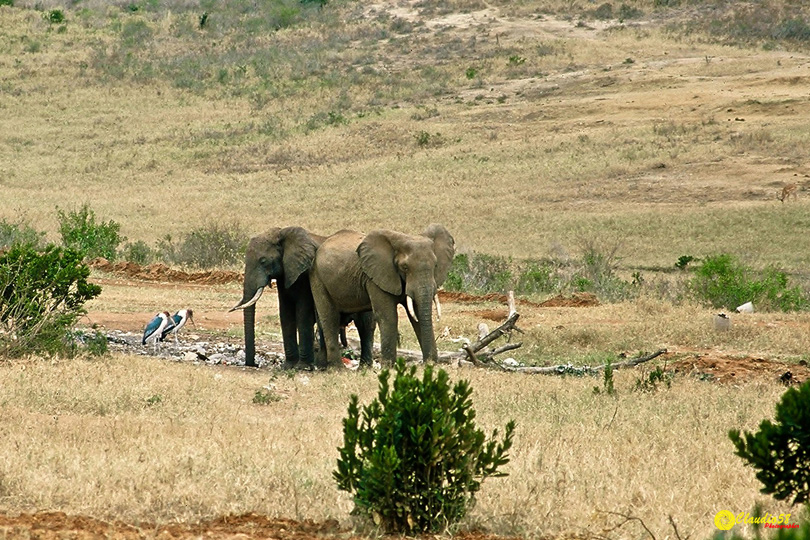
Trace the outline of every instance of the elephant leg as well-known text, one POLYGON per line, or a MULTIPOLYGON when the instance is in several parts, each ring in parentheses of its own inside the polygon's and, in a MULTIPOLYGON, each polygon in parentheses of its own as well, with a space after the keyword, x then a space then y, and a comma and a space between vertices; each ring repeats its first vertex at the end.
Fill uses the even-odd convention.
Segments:
POLYGON ((318 317, 320 324, 326 351, 326 364, 318 367, 339 366, 341 362, 341 356, 340 345, 338 341, 340 322, 340 313, 323 286, 318 280, 312 280, 311 285, 318 317))
POLYGON ((322 366, 326 365, 326 345, 323 333, 323 327, 319 319, 316 316, 316 335, 318 342, 318 346, 315 352, 315 361, 317 365, 322 366))
MULTIPOLYGON (((422 339, 420 326, 418 321, 417 321, 406 307, 405 311, 407 315, 412 328, 417 338, 419 344, 421 349, 422 339)), ((406 304, 401 304, 404 306, 406 304)))
POLYGON ((373 358, 373 340, 375 328, 375 321, 373 311, 366 311, 354 315, 355 324, 357 328, 361 344, 361 364, 366 365, 371 365, 373 358))
POLYGON ((291 369, 295 367, 299 360, 298 333, 295 300, 285 291, 279 288, 278 294, 280 323, 282 332, 283 344, 285 356, 284 369, 291 369))
POLYGON ((354 318, 354 314, 348 314, 342 313, 340 317, 340 322, 339 341, 341 345, 344 349, 348 347, 347 335, 346 334, 346 329, 348 325, 354 318))
POLYGON ((296 324, 298 331, 298 338, 299 359, 302 364, 307 367, 314 367, 314 341, 315 337, 314 328, 315 324, 314 307, 313 302, 309 299, 299 299, 296 314, 296 324))
POLYGON ((397 298, 381 289, 372 283, 368 284, 368 292, 371 299, 374 315, 380 328, 381 358, 382 363, 388 365, 392 365, 396 362, 396 358, 398 338, 398 331, 397 298))

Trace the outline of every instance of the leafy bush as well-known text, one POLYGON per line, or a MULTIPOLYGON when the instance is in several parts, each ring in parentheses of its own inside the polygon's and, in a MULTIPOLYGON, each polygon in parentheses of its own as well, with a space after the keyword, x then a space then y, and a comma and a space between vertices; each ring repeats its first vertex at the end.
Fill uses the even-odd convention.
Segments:
POLYGON ((45 19, 52 24, 62 24, 65 20, 65 16, 63 11, 59 9, 53 9, 44 14, 45 19))
POLYGON ((103 257, 111 261, 115 260, 119 244, 126 239, 119 235, 120 225, 114 221, 96 223, 95 212, 85 203, 80 209, 66 212, 57 207, 57 212, 60 225, 60 232, 63 244, 67 248, 82 252, 84 256, 91 258, 103 257))
POLYGON ((748 464, 758 469, 756 476, 763 484, 762 492, 773 495, 777 500, 785 500, 793 496, 792 504, 810 502, 810 382, 806 382, 797 388, 789 388, 776 407, 775 424, 769 420, 762 420, 757 433, 744 432, 734 429, 729 432, 729 436, 736 448, 736 454, 746 460, 748 464))
POLYGON ((723 254, 705 258, 702 265, 696 270, 695 275, 690 282, 690 288, 698 299, 709 302, 713 307, 731 309, 751 300, 762 309, 768 309, 786 311, 794 311, 807 308, 810 303, 807 296, 798 286, 792 287, 788 286, 788 277, 786 273, 776 268, 768 268, 758 276, 754 270, 738 261, 732 255, 723 254))
POLYGON ((34 247, 39 247, 46 233, 37 231, 29 225, 23 222, 11 223, 4 219, 0 221, 0 250, 16 244, 25 244, 34 247))
POLYGON ((497 429, 488 442, 474 423, 475 413, 470 400, 471 390, 468 381, 458 381, 451 391, 446 371, 440 370, 434 379, 432 365, 425 366, 422 381, 415 376, 416 368, 407 369, 402 358, 397 363, 392 392, 389 386, 389 370, 382 370, 378 398, 362 409, 362 422, 357 395, 352 395, 348 409, 348 417, 343 420, 344 442, 334 475, 340 489, 354 494, 356 510, 369 516, 387 532, 417 533, 440 530, 460 520, 474 502, 474 496, 485 478, 506 475, 497 469, 509 461, 507 453, 512 444, 514 421, 507 423, 502 443, 497 442, 497 429))
POLYGON ((30 352, 69 353, 75 346, 68 330, 84 312, 83 304, 101 293, 101 287, 87 282, 90 271, 82 262, 82 253, 71 249, 63 249, 49 244, 41 253, 30 245, 17 244, 0 256, 0 351, 7 355, 18 355, 30 352))
POLYGON ((157 243, 157 253, 165 262, 198 268, 210 268, 228 266, 240 263, 243 258, 249 238, 242 226, 235 222, 228 225, 217 223, 213 223, 191 230, 176 243, 169 234, 157 243))
POLYGON ((14 4, 14 0, 0 0, 0 6, 13 6, 14 4))
POLYGON ((155 260, 156 254, 154 250, 142 240, 139 240, 133 243, 127 243, 121 253, 121 258, 124 260, 133 262, 142 265, 149 264, 155 260))

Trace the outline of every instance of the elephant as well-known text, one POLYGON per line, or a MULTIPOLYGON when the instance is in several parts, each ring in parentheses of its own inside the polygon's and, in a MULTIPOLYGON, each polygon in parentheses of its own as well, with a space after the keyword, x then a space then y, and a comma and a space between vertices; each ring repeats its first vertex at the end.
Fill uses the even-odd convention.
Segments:
POLYGON ((372 231, 366 235, 350 230, 341 231, 324 240, 318 249, 310 273, 310 283, 316 307, 326 341, 327 365, 335 365, 339 360, 339 345, 337 339, 341 313, 353 313, 372 309, 380 330, 382 361, 389 364, 395 362, 398 337, 398 322, 397 305, 403 305, 420 344, 423 361, 437 361, 437 353, 433 328, 432 307, 438 288, 446 280, 455 252, 454 239, 443 225, 433 223, 420 235, 415 236, 384 229, 372 231))
MULTIPOLYGON (((314 346, 314 329, 316 322, 315 307, 311 291, 308 272, 314 260, 315 254, 324 237, 312 234, 300 227, 273 228, 273 229, 250 240, 246 251, 243 296, 240 302, 229 311, 242 309, 244 322, 246 366, 255 366, 255 305, 272 279, 276 279, 278 291, 279 313, 285 357, 284 369, 300 367, 309 368, 315 365, 314 346)), ((371 364, 372 345, 374 326, 372 313, 368 312, 349 315, 343 314, 344 319, 350 316, 356 321, 361 340, 361 357, 363 363, 371 364)))

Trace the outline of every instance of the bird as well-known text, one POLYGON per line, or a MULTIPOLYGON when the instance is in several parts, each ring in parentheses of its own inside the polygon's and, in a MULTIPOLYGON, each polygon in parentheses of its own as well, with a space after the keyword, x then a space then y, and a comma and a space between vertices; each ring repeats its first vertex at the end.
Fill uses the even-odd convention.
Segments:
POLYGON ((166 310, 157 314, 145 327, 142 341, 142 345, 146 345, 149 340, 153 341, 156 352, 159 348, 159 342, 165 330, 174 324, 170 315, 166 310))
POLYGON ((171 325, 164 328, 161 334, 160 340, 164 341, 169 334, 174 334, 175 345, 178 343, 178 333, 185 325, 188 322, 195 324, 193 320, 193 309, 181 309, 171 316, 170 321, 171 325))

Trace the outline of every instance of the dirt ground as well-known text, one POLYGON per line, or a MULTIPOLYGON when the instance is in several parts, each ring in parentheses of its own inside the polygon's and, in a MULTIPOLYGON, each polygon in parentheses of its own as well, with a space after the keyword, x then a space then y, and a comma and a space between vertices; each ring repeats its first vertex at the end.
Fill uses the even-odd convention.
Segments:
MULTIPOLYGON (((359 537, 348 531, 340 528, 338 522, 333 520, 320 523, 269 518, 258 514, 249 514, 222 517, 209 521, 192 524, 175 524, 160 526, 144 523, 136 525, 119 522, 107 522, 84 516, 69 516, 60 512, 42 512, 11 517, 0 515, 0 537, 5 538, 28 538, 40 540, 70 539, 75 540, 108 539, 135 540, 150 538, 162 540, 204 539, 211 540, 264 539, 310 540, 340 538, 345 540, 359 537)), ((462 532, 453 537, 459 540, 490 540, 498 537, 478 532, 462 532)))
MULTIPOLYGON (((247 538, 266 539, 304 540, 361 538, 357 532, 344 529, 335 521, 316 522, 273 518, 255 514, 220 517, 206 522, 162 524, 109 522, 82 515, 69 515, 59 512, 40 512, 31 514, 0 516, 0 539, 75 539, 79 540, 109 538, 134 539, 243 539, 247 538)), ((810 368, 805 364, 786 364, 764 358, 729 356, 706 350, 670 350, 662 357, 666 370, 723 384, 735 384, 753 380, 781 380, 787 385, 810 380, 810 368)), ((93 266, 106 274, 93 280, 103 282, 109 281, 137 288, 145 283, 193 289, 241 280, 239 273, 205 272, 194 274, 171 270, 159 264, 143 268, 131 263, 112 265, 105 261, 94 261, 93 266)), ((89 311, 86 321, 110 330, 140 332, 146 314, 89 311)), ((555 297, 542 304, 518 300, 517 304, 522 311, 541 310, 547 308, 570 307, 585 310, 600 304, 593 295, 581 294, 569 298, 555 297)), ((203 333, 237 344, 235 338, 224 337, 226 330, 241 323, 241 314, 212 311, 206 315, 203 333)), ((484 303, 506 303, 505 295, 476 296, 464 293, 444 292, 440 296, 443 303, 479 304, 484 303)), ((475 310, 476 315, 496 322, 506 320, 506 308, 475 310)), ((498 538, 484 532, 465 532, 454 535, 457 540, 492 540, 498 538)), ((275 344, 260 344, 269 348, 275 344)))
MULTIPOLYGON (((314 540, 326 538, 357 538, 353 531, 342 529, 335 520, 318 523, 274 518, 253 514, 221 517, 200 523, 159 525, 145 523, 135 524, 102 521, 88 516, 71 516, 58 512, 40 512, 13 516, 0 516, 0 538, 73 539, 119 538, 124 539, 181 539, 204 538, 213 540, 245 538, 299 540, 314 540)), ((810 368, 805 364, 789 365, 765 358, 730 356, 707 350, 670 351, 666 355, 667 369, 713 381, 719 384, 733 384, 757 379, 768 380, 781 380, 786 384, 795 384, 810 380, 810 368)), ((192 273, 175 270, 163 265, 138 266, 132 263, 110 263, 102 258, 91 262, 91 267, 130 282, 136 288, 140 280, 156 283, 186 283, 190 287, 242 282, 239 272, 219 271, 192 273)), ((592 31, 548 18, 523 21, 500 21, 494 31, 517 40, 524 34, 548 33, 556 35, 577 33, 589 35, 592 31), (508 32, 502 26, 506 24, 511 24, 508 32)), ((138 332, 143 328, 144 313, 96 312, 88 313, 87 322, 110 329, 138 332)), ((553 307, 576 307, 584 310, 599 304, 595 296, 584 294, 568 298, 555 297, 542 304, 518 300, 520 309, 531 310, 553 307)), ((505 295, 474 296, 462 293, 443 292, 439 297, 445 303, 506 303, 505 295)), ((206 331, 223 331, 241 323, 241 314, 211 312, 205 320, 206 331)), ((492 16, 488 9, 453 20, 447 19, 432 21, 437 26, 468 26, 483 18, 492 16)), ((697 93, 713 83, 705 77, 691 87, 684 82, 679 82, 681 97, 686 105, 697 93)), ((475 310, 482 319, 498 322, 506 319, 507 311, 501 308, 475 310)), ((482 532, 467 532, 454 535, 457 540, 488 540, 495 537, 482 532)), ((782 84, 784 100, 806 91, 802 84, 782 84)), ((753 167, 740 172, 741 176, 763 176, 773 168, 765 163, 760 171, 753 167)), ((522 80, 504 84, 498 91, 522 91, 525 84, 522 80)), ((622 76, 629 78, 642 75, 643 67, 636 69, 628 67, 622 76)), ((391 13, 408 19, 412 10, 404 9, 400 12, 391 13)), ((767 188, 773 191, 782 184, 781 177, 767 188)), ((684 197, 705 197, 705 193, 685 193, 684 197)), ((746 81, 747 85, 766 84, 761 81, 746 81)), ((765 191, 754 193, 751 197, 765 197, 765 191)), ((739 182, 739 189, 747 189, 747 182, 739 182)), ((669 99, 676 99, 672 88, 667 95, 669 99)), ((668 62, 695 61, 670 58, 668 62)), ((647 198, 658 196, 645 193, 637 196, 647 198)), ((639 109, 650 105, 637 103, 639 109)), ((808 183, 802 178, 802 189, 808 183)), ((783 177, 794 172, 786 171, 783 177)))

